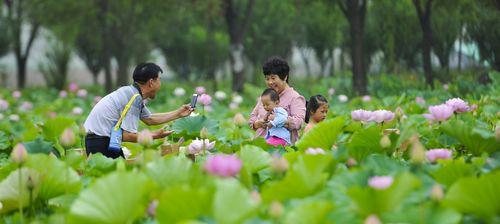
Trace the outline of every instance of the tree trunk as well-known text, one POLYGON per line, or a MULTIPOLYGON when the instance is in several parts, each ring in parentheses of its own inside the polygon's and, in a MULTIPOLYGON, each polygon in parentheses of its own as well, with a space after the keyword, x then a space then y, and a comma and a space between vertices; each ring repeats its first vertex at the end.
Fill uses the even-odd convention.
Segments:
POLYGON ((18 79, 16 80, 18 81, 17 84, 18 88, 22 89, 25 88, 26 78, 26 64, 27 58, 25 58, 21 56, 16 56, 17 74, 18 79))
POLYGON ((229 35, 230 43, 230 58, 232 77, 232 90, 238 92, 243 92, 244 76, 244 60, 243 62, 244 54, 244 49, 243 42, 246 31, 249 25, 252 13, 255 0, 248 0, 245 12, 238 12, 234 6, 233 0, 224 0, 224 15, 227 25, 229 35), (244 18, 239 18, 241 14, 244 18))
POLYGON ((129 80, 128 75, 129 59, 126 57, 119 57, 121 58, 117 58, 118 69, 117 72, 117 86, 125 86, 129 84, 128 81, 129 80))
POLYGON ((236 92, 242 92, 245 79, 244 74, 243 50, 244 49, 242 44, 238 44, 236 45, 231 45, 230 48, 230 57, 232 76, 232 90, 236 92))
POLYGON ((352 68, 352 86, 358 95, 363 95, 367 94, 367 77, 365 69, 364 56, 364 45, 363 41, 364 37, 364 21, 366 13, 366 8, 367 0, 347 0, 345 1, 338 1, 340 7, 349 22, 351 42, 350 41, 352 68))
POLYGON ((462 62, 462 50, 463 34, 463 25, 461 21, 460 29, 459 42, 458 59, 458 70, 460 71, 462 70, 461 66, 462 62))
POLYGON ((413 0, 417 13, 423 33, 423 38, 422 42, 423 52, 422 57, 424 65, 424 70, 426 83, 432 88, 434 88, 433 81, 432 66, 431 61, 432 39, 431 16, 432 0, 426 0, 424 9, 421 8, 420 0, 413 0))

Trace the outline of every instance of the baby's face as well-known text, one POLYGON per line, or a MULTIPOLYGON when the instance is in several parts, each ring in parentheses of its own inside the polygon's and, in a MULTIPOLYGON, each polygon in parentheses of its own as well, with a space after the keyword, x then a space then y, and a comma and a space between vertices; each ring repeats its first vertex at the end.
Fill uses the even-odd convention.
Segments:
POLYGON ((270 112, 278 105, 279 101, 278 102, 272 101, 269 95, 263 95, 265 96, 261 96, 261 101, 265 110, 269 112, 270 112))

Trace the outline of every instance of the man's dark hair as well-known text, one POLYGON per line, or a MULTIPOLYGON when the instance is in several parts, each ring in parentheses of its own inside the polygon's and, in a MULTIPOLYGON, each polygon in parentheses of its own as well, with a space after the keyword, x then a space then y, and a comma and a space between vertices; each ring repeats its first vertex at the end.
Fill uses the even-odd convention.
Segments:
POLYGON ((163 73, 163 70, 157 65, 153 63, 147 62, 143 63, 138 64, 134 70, 133 74, 133 78, 134 82, 136 82, 142 84, 146 83, 149 80, 158 78, 159 74, 159 73, 163 73))
POLYGON ((279 57, 275 56, 270 58, 263 64, 263 72, 264 76, 273 75, 277 75, 281 80, 285 80, 286 79, 287 84, 289 80, 289 71, 290 69, 288 63, 283 59, 279 57))
POLYGON ((275 90, 271 88, 266 88, 268 89, 265 89, 261 95, 262 96, 264 96, 269 95, 271 100, 274 102, 280 101, 279 100, 279 95, 275 90))

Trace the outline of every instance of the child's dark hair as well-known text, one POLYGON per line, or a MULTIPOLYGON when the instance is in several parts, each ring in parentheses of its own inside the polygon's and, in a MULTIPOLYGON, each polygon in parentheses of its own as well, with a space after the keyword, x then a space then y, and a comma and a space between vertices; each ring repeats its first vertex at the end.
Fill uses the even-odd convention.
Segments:
POLYGON ((271 88, 266 88, 268 89, 265 89, 261 95, 262 96, 264 96, 269 95, 271 100, 274 102, 280 101, 279 100, 279 95, 275 90, 271 88))
POLYGON ((328 102, 324 96, 320 95, 316 95, 311 97, 310 97, 309 101, 306 102, 306 111, 305 122, 308 123, 311 115, 311 113, 317 112, 315 111, 323 104, 328 104, 328 102))

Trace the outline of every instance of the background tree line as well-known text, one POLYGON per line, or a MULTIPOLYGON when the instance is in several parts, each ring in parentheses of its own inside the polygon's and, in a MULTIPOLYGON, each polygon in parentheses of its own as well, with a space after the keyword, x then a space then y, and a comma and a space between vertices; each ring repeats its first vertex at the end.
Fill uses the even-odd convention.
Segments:
POLYGON ((96 84, 99 74, 105 74, 105 90, 110 91, 116 86, 127 84, 130 76, 129 69, 136 63, 147 59, 153 49, 157 49, 166 57, 167 63, 180 80, 215 80, 217 71, 229 70, 233 90, 241 92, 246 81, 255 82, 254 76, 267 56, 274 55, 290 58, 293 46, 299 48, 306 67, 306 75, 310 75, 308 58, 313 55, 318 59, 321 70, 319 76, 333 76, 336 70, 351 70, 353 88, 357 94, 367 94, 369 68, 375 55, 381 55, 380 69, 392 75, 402 71, 421 72, 428 86, 433 87, 437 71, 449 73, 450 56, 456 43, 461 47, 466 44, 475 44, 479 51, 480 61, 495 70, 500 70, 500 0, 473 1, 469 0, 281 0, 274 1, 254 0, 151 0, 142 1, 126 0, 92 0, 84 1, 62 0, 4 0, 0 7, 0 57, 10 53, 14 54, 16 60, 17 86, 23 88, 26 82, 27 62, 35 39, 39 38, 42 29, 50 31, 54 37, 46 54, 47 63, 40 64, 39 68, 48 84, 60 89, 65 86, 69 60, 74 53, 84 61, 96 84), (334 51, 340 50, 341 68, 334 68, 334 51), (439 68, 433 68, 432 54, 439 60, 439 68), (117 74, 115 81, 111 75, 114 69, 117 74), (116 61, 116 66, 112 67, 112 60, 116 61))

